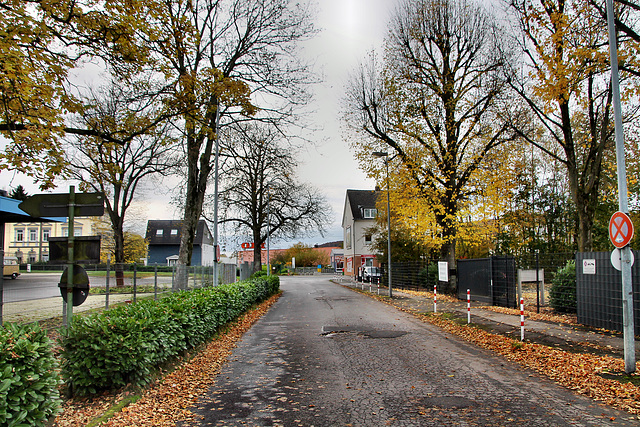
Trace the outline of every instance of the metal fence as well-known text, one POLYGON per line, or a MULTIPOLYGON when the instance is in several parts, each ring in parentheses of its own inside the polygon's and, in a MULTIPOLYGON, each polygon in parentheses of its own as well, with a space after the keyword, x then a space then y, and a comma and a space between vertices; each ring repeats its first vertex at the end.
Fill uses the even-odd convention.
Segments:
MULTIPOLYGON (((176 272, 174 267, 161 266, 157 265, 145 266, 130 264, 117 266, 104 264, 100 265, 82 265, 88 274, 91 290, 83 303, 73 308, 74 313, 98 309, 108 309, 115 304, 134 302, 142 298, 151 298, 156 299, 177 290, 176 272), (122 272, 121 281, 116 278, 116 268, 122 272)), ((58 284, 66 265, 31 265, 29 271, 22 269, 19 277, 15 279, 4 278, 0 295, 0 324, 7 322, 27 323, 58 318, 64 319, 65 305, 58 284)), ((188 271, 187 289, 194 289, 213 285, 213 266, 189 266, 188 271)), ((219 284, 236 282, 236 265, 218 264, 218 272, 219 284)))
POLYGON ((467 290, 469 290, 473 300, 487 303, 493 305, 512 308, 517 308, 516 266, 514 257, 506 256, 494 256, 487 258, 468 260, 458 260, 457 266, 458 270, 458 281, 457 294, 459 299, 467 299, 467 290))
MULTIPOLYGON (((617 331, 623 331, 622 292, 621 272, 615 269, 611 263, 611 252, 588 252, 576 254, 576 308, 578 322, 585 325, 617 331)), ((635 334, 640 336, 640 264, 636 261, 632 267, 633 301, 635 334)), ((635 260, 638 260, 639 252, 633 251, 635 260)))
MULTIPOLYGON (((543 254, 534 253, 516 256, 503 255, 486 258, 469 260, 463 259, 456 261, 456 277, 450 277, 450 283, 438 282, 438 259, 427 259, 410 262, 392 263, 392 286, 399 289, 431 289, 436 283, 438 292, 453 291, 460 299, 466 299, 466 290, 470 289, 473 300, 508 307, 516 307, 522 297, 527 307, 534 307, 538 311, 556 311, 564 313, 575 313, 576 309, 575 302, 570 304, 571 300, 575 301, 575 291, 567 290, 563 285, 553 286, 557 273, 567 265, 567 261, 575 261, 575 253, 565 253, 543 254)), ((388 283, 387 266, 382 264, 382 283, 388 283)))

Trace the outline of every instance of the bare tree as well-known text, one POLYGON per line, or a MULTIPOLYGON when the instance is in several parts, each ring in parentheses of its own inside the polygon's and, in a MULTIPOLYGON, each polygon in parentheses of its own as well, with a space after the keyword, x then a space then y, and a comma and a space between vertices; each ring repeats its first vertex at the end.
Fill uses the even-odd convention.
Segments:
POLYGON ((221 222, 234 224, 237 234, 251 233, 254 245, 254 271, 261 270, 261 245, 266 242, 268 234, 272 239, 295 238, 317 231, 323 233, 329 221, 330 208, 318 190, 304 183, 299 183, 295 175, 296 162, 290 149, 282 145, 282 138, 275 129, 253 124, 241 124, 225 133, 224 158, 222 169, 223 180, 220 195, 223 216, 221 222))
POLYGON ((308 97, 305 88, 311 77, 308 65, 300 63, 295 53, 296 43, 313 34, 308 5, 284 0, 197 0, 191 1, 168 0, 147 2, 148 26, 139 32, 140 43, 147 47, 150 60, 147 64, 166 79, 166 106, 180 115, 174 122, 182 136, 186 158, 186 170, 183 225, 178 263, 177 282, 180 287, 186 283, 186 266, 190 265, 196 228, 201 214, 216 151, 216 135, 223 124, 253 116, 258 119, 284 125, 283 121, 292 120, 295 105, 304 104, 308 97))
POLYGON ((503 98, 506 86, 502 68, 508 59, 500 45, 500 33, 491 16, 477 3, 459 0, 407 0, 402 2, 391 22, 383 70, 376 69, 375 61, 363 67, 352 81, 347 94, 348 123, 364 138, 354 146, 369 173, 375 175, 370 159, 372 151, 388 150, 390 158, 394 153, 400 163, 397 173, 405 174, 401 181, 409 182, 432 209, 443 241, 441 254, 453 265, 458 227, 459 204, 469 196, 471 179, 486 155, 497 146, 513 137, 501 115, 509 107, 503 98))
POLYGON ((141 184, 147 179, 168 174, 178 165, 181 159, 178 153, 179 141, 170 135, 170 127, 166 123, 147 130, 147 134, 137 135, 141 128, 146 128, 148 123, 157 117, 157 105, 152 98, 145 97, 135 88, 115 83, 86 101, 82 119, 87 125, 111 134, 119 134, 128 142, 121 144, 106 142, 97 137, 69 139, 67 153, 71 177, 81 181, 80 188, 105 193, 106 209, 113 233, 117 285, 123 285, 123 264, 125 260, 125 216, 133 201, 141 184), (136 137, 130 139, 126 133, 127 128, 136 137))

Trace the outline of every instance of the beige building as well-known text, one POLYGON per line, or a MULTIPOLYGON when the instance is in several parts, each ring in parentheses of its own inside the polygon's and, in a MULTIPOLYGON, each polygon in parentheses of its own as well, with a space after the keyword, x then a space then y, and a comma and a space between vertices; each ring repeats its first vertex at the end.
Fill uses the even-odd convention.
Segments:
MULTIPOLYGON (((5 256, 12 257, 16 257, 21 264, 28 263, 49 262, 49 245, 48 241, 50 237, 68 237, 68 221, 63 222, 30 222, 8 223, 5 226, 5 256)), ((93 221, 92 217, 76 217, 74 220, 74 236, 84 236, 93 235, 93 221)))
POLYGON ((367 266, 373 266, 378 267, 379 263, 376 257, 372 246, 373 238, 371 231, 375 224, 375 219, 377 215, 376 202, 379 191, 371 190, 358 190, 348 189, 346 195, 342 223, 344 238, 344 274, 350 276, 357 275, 360 268, 367 266))

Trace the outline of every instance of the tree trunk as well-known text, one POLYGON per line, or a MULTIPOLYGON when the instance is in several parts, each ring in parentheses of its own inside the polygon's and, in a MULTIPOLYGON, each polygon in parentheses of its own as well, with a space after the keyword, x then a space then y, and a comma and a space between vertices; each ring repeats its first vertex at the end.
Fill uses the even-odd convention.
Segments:
POLYGON ((114 271, 115 269, 116 285, 118 287, 124 287, 124 238, 122 228, 121 226, 119 230, 114 230, 114 239, 115 249, 114 247, 115 262, 114 271))
POLYGON ((262 261, 261 257, 262 249, 262 243, 260 234, 261 230, 259 229, 253 231, 253 240, 254 244, 253 253, 253 271, 254 273, 262 270, 262 261))
MULTIPOLYGON (((114 268, 117 287, 124 287, 124 264, 125 260, 124 251, 124 239, 123 222, 122 217, 118 215, 118 206, 117 201, 112 205, 108 205, 107 210, 111 220, 111 227, 113 232, 114 244, 114 268)), ((115 194, 118 194, 117 189, 115 194)))
MULTIPOLYGON (((215 135, 201 136, 195 134, 196 120, 191 117, 187 117, 186 129, 188 129, 187 144, 187 159, 188 165, 186 194, 180 246, 177 265, 176 278, 176 289, 186 289, 188 277, 188 268, 191 264, 193 248, 198 222, 200 218, 209 175, 212 169, 211 160, 215 135), (203 143, 206 144, 201 154, 199 153, 203 143)), ((214 121, 211 125, 215 126, 214 121)))
POLYGON ((262 270, 261 249, 260 245, 256 244, 255 246, 254 244, 253 265, 253 272, 257 272, 262 270))

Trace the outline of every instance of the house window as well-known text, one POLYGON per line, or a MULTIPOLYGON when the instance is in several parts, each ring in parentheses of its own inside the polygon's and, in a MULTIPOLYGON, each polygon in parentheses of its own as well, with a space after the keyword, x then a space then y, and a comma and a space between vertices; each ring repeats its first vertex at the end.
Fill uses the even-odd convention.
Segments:
POLYGON ((346 228, 345 244, 346 248, 347 249, 351 249, 351 228, 350 226, 346 228))
POLYGON ((171 236, 177 236, 178 234, 178 230, 176 229, 171 229, 171 236))
POLYGON ((24 240, 24 229, 15 229, 15 238, 16 242, 23 242, 24 240))
POLYGON ((372 240, 372 236, 369 234, 368 234, 364 236, 364 240, 366 244, 371 244, 372 240))
POLYGON ((43 229, 42 234, 42 240, 45 242, 47 242, 49 239, 51 231, 50 229, 43 229))
POLYGON ((375 218, 377 213, 377 209, 365 208, 363 214, 364 218, 369 219, 375 218))
POLYGON ((35 263, 36 261, 36 253, 34 251, 30 251, 28 254, 29 263, 35 263))
POLYGON ((34 228, 30 228, 29 231, 29 241, 34 242, 38 241, 38 230, 34 228))
MULTIPOLYGON (((74 227, 74 236, 77 237, 82 236, 82 227, 74 227)), ((68 237, 68 227, 62 227, 62 235, 66 237, 67 235, 68 237)))
POLYGON ((162 229, 158 229, 156 232, 156 236, 163 236, 163 231, 162 229))

